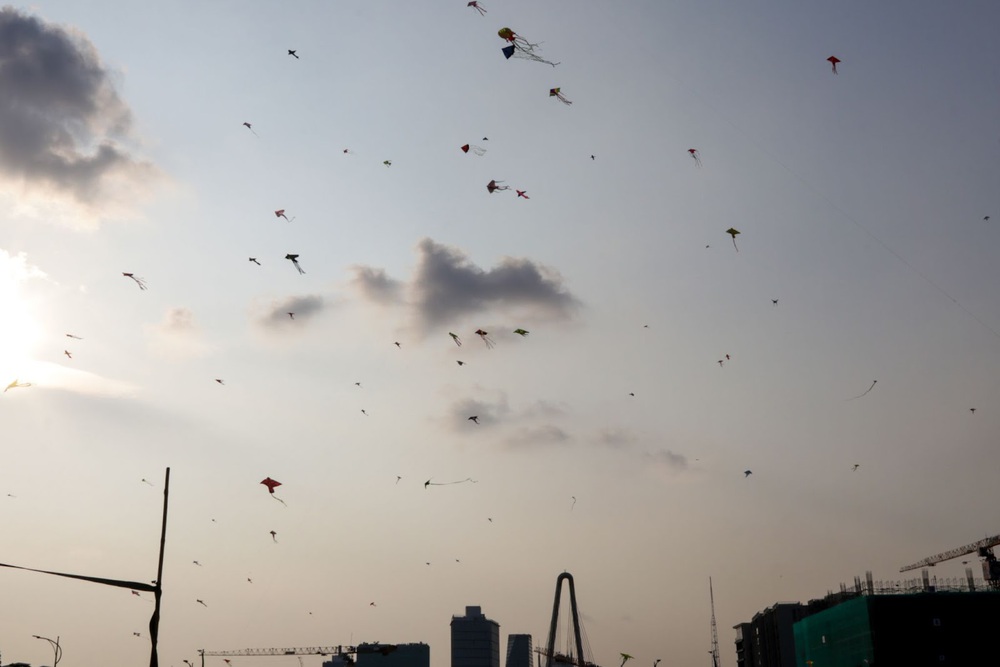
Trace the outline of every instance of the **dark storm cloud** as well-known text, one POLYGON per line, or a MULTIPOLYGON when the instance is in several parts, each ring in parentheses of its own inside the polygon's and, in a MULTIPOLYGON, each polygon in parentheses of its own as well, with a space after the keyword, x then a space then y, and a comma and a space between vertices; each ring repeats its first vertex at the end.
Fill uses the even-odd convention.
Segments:
POLYGON ((390 278, 383 269, 360 266, 352 267, 356 275, 352 281, 366 299, 380 303, 405 302, 414 309, 417 323, 424 329, 451 322, 464 316, 490 309, 496 309, 526 316, 555 319, 569 318, 580 303, 564 285, 563 279, 555 270, 529 259, 505 257, 494 268, 484 269, 476 265, 459 249, 447 246, 426 238, 417 244, 418 264, 412 279, 407 284, 390 278))
POLYGON ((358 265, 351 267, 355 275, 350 283, 367 299, 378 303, 387 304, 396 303, 400 301, 403 286, 401 282, 390 277, 384 269, 362 266, 358 265))
POLYGON ((82 35, 42 21, 8 6, 0 10, 0 178, 14 179, 30 185, 43 185, 71 195, 80 202, 91 203, 102 195, 107 179, 151 173, 151 166, 136 162, 113 141, 127 134, 131 124, 130 111, 115 92, 108 72, 103 66, 93 45, 82 35))
POLYGON ((323 311, 326 307, 326 303, 321 295, 303 295, 301 296, 292 296, 268 302, 257 309, 258 314, 256 318, 259 323, 267 327, 290 325, 307 320, 323 311), (294 318, 288 314, 293 312, 294 318))

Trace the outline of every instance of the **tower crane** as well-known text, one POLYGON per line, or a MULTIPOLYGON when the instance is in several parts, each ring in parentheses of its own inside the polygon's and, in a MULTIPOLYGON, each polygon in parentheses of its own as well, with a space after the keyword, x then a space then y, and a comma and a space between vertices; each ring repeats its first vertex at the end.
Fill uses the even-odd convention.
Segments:
POLYGON ((252 657, 275 656, 300 656, 305 655, 334 656, 343 657, 348 665, 352 665, 355 661, 351 656, 365 653, 387 655, 397 649, 396 645, 385 645, 377 643, 364 644, 357 646, 327 646, 305 647, 249 649, 213 651, 200 649, 201 667, 205 666, 205 657, 252 657))
POLYGON ((901 568, 900 573, 923 567, 932 566, 942 562, 968 554, 975 553, 982 559, 983 576, 991 588, 1000 590, 1000 563, 993 552, 993 547, 1000 544, 1000 535, 995 535, 964 546, 949 550, 921 560, 901 568))

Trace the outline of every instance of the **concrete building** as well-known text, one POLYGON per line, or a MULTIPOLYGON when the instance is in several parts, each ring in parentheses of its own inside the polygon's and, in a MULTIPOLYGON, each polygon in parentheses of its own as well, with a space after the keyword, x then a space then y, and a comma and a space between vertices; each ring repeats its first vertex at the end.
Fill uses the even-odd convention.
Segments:
POLYGON ((451 667, 500 667, 500 645, 499 624, 485 616, 479 606, 467 606, 465 616, 453 616, 451 622, 451 667))
POLYGON ((532 636, 529 634, 510 634, 508 637, 505 667, 532 667, 533 663, 532 636))

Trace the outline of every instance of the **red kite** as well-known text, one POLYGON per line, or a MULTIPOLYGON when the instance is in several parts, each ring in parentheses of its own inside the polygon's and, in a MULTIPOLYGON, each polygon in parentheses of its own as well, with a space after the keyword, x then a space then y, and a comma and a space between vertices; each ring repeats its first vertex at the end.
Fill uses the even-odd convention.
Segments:
POLYGON ((482 15, 484 15, 488 11, 476 0, 472 0, 468 2, 467 7, 472 7, 482 15))
POLYGON ((700 152, 696 149, 692 148, 687 151, 694 160, 698 167, 702 166, 700 158, 700 152))
POLYGON ((284 501, 275 495, 274 494, 274 489, 283 484, 269 477, 267 477, 259 483, 265 485, 271 495, 271 497, 280 502, 284 505, 288 505, 284 501))
POLYGON ((485 148, 469 144, 466 144, 461 147, 461 149, 464 153, 468 153, 471 150, 475 154, 479 156, 483 156, 487 152, 485 148))
POLYGON ((831 56, 826 60, 831 63, 833 73, 838 75, 837 65, 842 61, 835 56, 831 56))
POLYGON ((132 273, 123 272, 122 275, 131 279, 139 286, 140 290, 146 290, 147 288, 146 284, 144 279, 137 277, 132 273))

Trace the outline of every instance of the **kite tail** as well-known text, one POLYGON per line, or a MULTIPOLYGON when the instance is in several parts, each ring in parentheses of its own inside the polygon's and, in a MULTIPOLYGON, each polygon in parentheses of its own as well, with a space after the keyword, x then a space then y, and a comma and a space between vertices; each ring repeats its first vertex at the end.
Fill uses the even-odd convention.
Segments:
POLYGON ((271 497, 282 504, 287 507, 287 503, 283 500, 275 495, 271 494, 273 495, 271 497))

